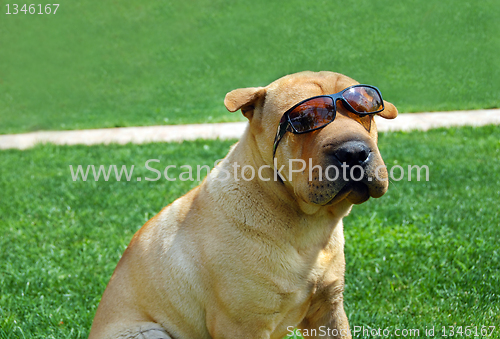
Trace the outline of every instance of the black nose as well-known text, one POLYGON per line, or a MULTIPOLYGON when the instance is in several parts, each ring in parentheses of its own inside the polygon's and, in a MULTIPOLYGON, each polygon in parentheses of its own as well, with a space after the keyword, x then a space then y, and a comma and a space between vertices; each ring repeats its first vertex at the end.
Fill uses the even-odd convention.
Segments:
POLYGON ((358 141, 350 141, 345 143, 335 151, 335 155, 340 162, 346 164, 350 166, 360 165, 364 163, 368 158, 370 153, 370 149, 365 143, 358 141))

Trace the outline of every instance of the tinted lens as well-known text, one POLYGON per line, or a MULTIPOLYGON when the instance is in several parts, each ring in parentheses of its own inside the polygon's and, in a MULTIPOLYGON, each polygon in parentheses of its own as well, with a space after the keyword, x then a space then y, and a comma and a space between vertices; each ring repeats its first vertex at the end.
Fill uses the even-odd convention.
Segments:
POLYGON ((330 97, 318 97, 306 101, 295 108, 289 113, 290 122, 297 132, 304 132, 321 127, 332 121, 335 117, 335 109, 333 101, 330 97))
POLYGON ((357 87, 353 87, 348 90, 342 94, 343 97, 352 108, 358 113, 373 113, 379 111, 383 109, 383 101, 379 93, 375 89, 370 87, 359 86, 357 87))

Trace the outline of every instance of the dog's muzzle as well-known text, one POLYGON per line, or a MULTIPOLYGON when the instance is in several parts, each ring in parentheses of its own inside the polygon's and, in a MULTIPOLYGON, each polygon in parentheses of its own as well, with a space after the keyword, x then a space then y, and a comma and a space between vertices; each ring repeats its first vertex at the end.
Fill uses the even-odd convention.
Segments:
POLYGON ((378 153, 373 151, 367 144, 361 141, 347 141, 336 147, 327 146, 324 152, 323 171, 321 176, 317 170, 311 179, 310 186, 311 190, 310 195, 311 202, 323 205, 336 203, 341 200, 346 199, 354 204, 359 204, 367 200, 371 197, 379 197, 384 194, 387 188, 387 183, 377 179, 384 177, 384 172, 380 175, 375 176, 376 168, 383 163, 378 153))

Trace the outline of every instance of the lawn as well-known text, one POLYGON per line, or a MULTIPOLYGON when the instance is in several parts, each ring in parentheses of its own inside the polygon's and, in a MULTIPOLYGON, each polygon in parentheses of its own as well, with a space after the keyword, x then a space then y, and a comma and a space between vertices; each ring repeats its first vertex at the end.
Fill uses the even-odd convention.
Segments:
POLYGON ((500 8, 497 1, 433 0, 429 1, 355 0, 350 2, 299 0, 279 1, 255 0, 251 2, 222 0, 160 1, 139 2, 130 0, 110 1, 61 1, 56 14, 7 14, 7 1, 1 1, 0 39, 0 134, 46 129, 67 129, 242 120, 241 114, 229 114, 223 107, 223 95, 234 88, 265 85, 282 75, 304 70, 329 70, 341 72, 362 82, 379 86, 386 99, 395 103, 402 112, 449 110, 499 107, 500 65, 500 8))
MULTIPOLYGON (((478 326, 497 326, 492 338, 500 338, 500 252, 500 217, 498 207, 500 192, 500 126, 442 129, 423 132, 380 134, 380 148, 388 166, 428 165, 430 172, 430 181, 393 181, 386 196, 355 207, 351 215, 345 219, 347 273, 345 298, 347 312, 351 325, 386 329, 430 329, 433 325, 439 338, 443 326, 478 326)), ((0 338, 86 338, 100 298, 116 264, 134 233, 164 206, 198 183, 189 181, 112 181, 72 181, 69 165, 135 165, 134 176, 155 177, 143 167, 147 159, 160 159, 153 167, 160 169, 170 165, 209 165, 226 154, 231 141, 196 141, 179 144, 114 145, 94 147, 41 145, 27 151, 7 150, 0 153, 0 338)))

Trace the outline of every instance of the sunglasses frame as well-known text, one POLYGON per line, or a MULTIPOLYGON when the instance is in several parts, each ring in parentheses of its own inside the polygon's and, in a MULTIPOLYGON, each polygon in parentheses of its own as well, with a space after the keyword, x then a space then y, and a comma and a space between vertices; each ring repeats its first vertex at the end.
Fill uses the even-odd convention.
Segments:
POLYGON ((337 101, 341 100, 344 105, 344 107, 353 113, 363 116, 376 114, 382 112, 385 108, 383 99, 380 90, 374 86, 362 84, 350 86, 339 92, 334 94, 314 96, 301 101, 293 106, 284 113, 279 124, 274 142, 273 151, 273 159, 274 157, 279 143, 287 131, 296 134, 302 134, 311 132, 325 127, 335 120, 337 111, 337 101), (314 99, 323 97, 330 97, 333 101, 334 112, 332 120, 322 126, 300 132, 296 130, 290 120, 289 113, 299 106, 308 101, 314 99), (382 105, 382 109, 372 112, 359 112, 355 110, 343 96, 344 92, 356 87, 367 87, 375 90, 380 97, 382 105))

